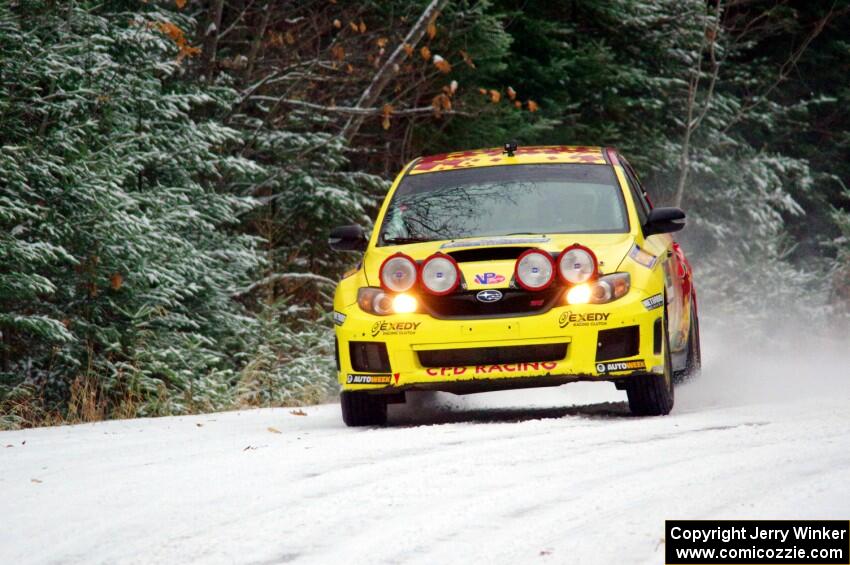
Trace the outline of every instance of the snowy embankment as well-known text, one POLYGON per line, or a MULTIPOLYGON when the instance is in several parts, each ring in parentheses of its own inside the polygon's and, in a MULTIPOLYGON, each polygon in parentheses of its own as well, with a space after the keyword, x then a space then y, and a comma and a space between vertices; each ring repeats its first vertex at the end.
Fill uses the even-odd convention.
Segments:
POLYGON ((0 563, 86 562, 321 563, 662 563, 664 518, 848 518, 850 499, 850 353, 816 352, 804 363, 792 354, 730 358, 730 352, 706 339, 706 367, 702 380, 677 390, 677 407, 669 418, 629 418, 622 393, 607 385, 588 384, 466 397, 427 396, 391 413, 392 427, 384 429, 345 429, 334 404, 305 408, 302 416, 290 409, 269 409, 199 416, 125 421, 0 433, 0 563))

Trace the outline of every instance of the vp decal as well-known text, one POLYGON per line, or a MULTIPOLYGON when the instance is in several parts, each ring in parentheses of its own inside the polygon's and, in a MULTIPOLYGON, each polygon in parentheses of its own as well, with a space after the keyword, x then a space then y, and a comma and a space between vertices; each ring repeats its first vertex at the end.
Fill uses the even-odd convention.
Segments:
POLYGON ((624 371, 645 370, 646 366, 644 360, 634 360, 632 361, 622 361, 602 363, 596 363, 596 371, 601 374, 624 371))
POLYGON ((611 313, 586 313, 588 314, 575 313, 567 311, 561 314, 559 318, 559 327, 564 328, 570 325, 577 326, 594 326, 607 325, 607 321, 611 313))
POLYGON ((486 273, 476 274, 474 278, 475 282, 479 284, 484 284, 484 285, 501 283, 505 281, 505 277, 496 273, 490 272, 484 272, 486 273))

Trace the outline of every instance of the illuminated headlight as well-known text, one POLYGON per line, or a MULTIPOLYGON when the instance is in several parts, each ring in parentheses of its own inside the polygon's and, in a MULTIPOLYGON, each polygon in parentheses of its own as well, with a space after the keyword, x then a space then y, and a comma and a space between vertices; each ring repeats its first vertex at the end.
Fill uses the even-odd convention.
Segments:
POLYGON ((598 304, 607 303, 622 297, 627 294, 630 288, 630 275, 627 273, 613 273, 615 274, 605 275, 594 281, 573 286, 568 290, 565 297, 568 304, 585 304, 589 303, 598 304))
POLYGON ((393 314, 400 314, 417 312, 418 307, 418 302, 414 296, 407 294, 390 294, 379 288, 367 287, 359 288, 358 295, 358 306, 365 312, 383 316, 393 314))
POLYGON ((416 298, 407 294, 399 294, 394 297, 392 301, 392 309, 394 313, 399 314, 415 312, 418 306, 416 298))

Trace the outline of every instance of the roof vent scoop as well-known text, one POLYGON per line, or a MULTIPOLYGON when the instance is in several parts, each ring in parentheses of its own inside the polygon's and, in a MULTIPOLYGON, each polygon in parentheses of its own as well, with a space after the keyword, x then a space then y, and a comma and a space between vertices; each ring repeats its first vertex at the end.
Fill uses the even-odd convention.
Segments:
POLYGON ((517 151, 518 146, 516 141, 509 141, 504 144, 504 149, 503 153, 510 157, 514 157, 515 152, 517 151))

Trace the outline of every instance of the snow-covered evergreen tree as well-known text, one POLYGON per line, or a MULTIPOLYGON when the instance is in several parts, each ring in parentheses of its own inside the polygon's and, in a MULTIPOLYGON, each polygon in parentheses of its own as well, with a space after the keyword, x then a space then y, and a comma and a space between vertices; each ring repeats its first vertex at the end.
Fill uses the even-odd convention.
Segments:
POLYGON ((205 117, 228 109, 234 93, 224 88, 202 88, 178 78, 182 67, 194 53, 182 31, 194 23, 172 11, 161 11, 152 6, 137 12, 131 2, 90 3, 31 1, 0 5, 1 143, 0 154, 0 325, 3 331, 0 394, 6 424, 39 416, 28 411, 34 406, 72 418, 181 412, 219 407, 229 401, 246 339, 256 324, 231 295, 250 281, 249 276, 261 263, 254 238, 238 233, 239 216, 251 208, 252 200, 223 191, 222 179, 260 177, 261 167, 226 150, 239 139, 239 133, 205 117))

